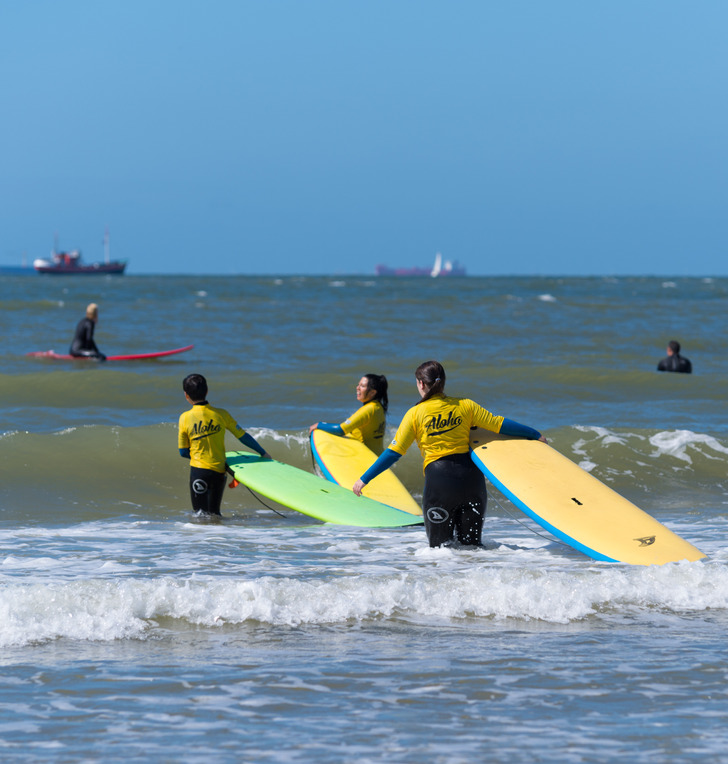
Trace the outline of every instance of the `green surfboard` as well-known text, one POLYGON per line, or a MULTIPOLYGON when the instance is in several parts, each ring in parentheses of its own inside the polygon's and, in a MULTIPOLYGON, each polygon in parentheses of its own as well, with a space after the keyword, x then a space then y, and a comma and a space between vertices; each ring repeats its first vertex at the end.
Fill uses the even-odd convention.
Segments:
POLYGON ((286 464, 272 460, 262 460, 259 456, 244 452, 226 452, 226 460, 236 479, 257 493, 284 506, 321 521, 334 524, 372 528, 402 527, 422 524, 422 518, 362 496, 358 497, 349 489, 327 481, 313 474, 286 464))

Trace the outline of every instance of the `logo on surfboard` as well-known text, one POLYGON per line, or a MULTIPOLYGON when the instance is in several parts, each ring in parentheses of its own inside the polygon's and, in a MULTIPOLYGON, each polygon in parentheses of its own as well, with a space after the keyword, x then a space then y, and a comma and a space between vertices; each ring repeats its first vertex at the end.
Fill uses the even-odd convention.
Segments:
POLYGON ((656 542, 656 536, 646 536, 648 537, 635 538, 634 540, 638 542, 640 547, 650 546, 656 542))

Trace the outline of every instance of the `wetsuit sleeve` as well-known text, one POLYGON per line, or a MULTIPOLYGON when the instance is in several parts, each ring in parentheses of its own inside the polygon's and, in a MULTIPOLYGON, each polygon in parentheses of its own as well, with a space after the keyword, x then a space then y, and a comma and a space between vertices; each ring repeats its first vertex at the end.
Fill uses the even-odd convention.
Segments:
POLYGON ((243 436, 239 438, 240 442, 247 447, 256 452, 261 456, 265 455, 266 451, 251 435, 246 432, 243 436))
POLYGON ((179 452, 181 457, 189 459, 191 458, 190 452, 190 448, 179 448, 179 452))
POLYGON ((396 463, 402 455, 388 448, 383 451, 383 452, 369 469, 362 475, 361 479, 363 483, 367 484, 374 478, 391 467, 395 463, 396 463))
POLYGON ((98 349, 94 340, 94 332, 95 326, 94 322, 87 318, 84 325, 83 337, 82 339, 84 348, 98 353, 98 349))
POLYGON ((537 440, 541 438, 541 433, 529 426, 521 424, 510 419, 504 418, 499 431, 502 434, 514 437, 518 437, 533 440, 537 440))
POLYGON ((77 325, 75 333, 70 350, 70 355, 86 355, 89 353, 100 353, 93 338, 95 324, 89 318, 83 318, 77 325))
POLYGON ((322 422, 318 422, 317 429, 318 429, 337 436, 343 437, 346 434, 340 425, 322 422))

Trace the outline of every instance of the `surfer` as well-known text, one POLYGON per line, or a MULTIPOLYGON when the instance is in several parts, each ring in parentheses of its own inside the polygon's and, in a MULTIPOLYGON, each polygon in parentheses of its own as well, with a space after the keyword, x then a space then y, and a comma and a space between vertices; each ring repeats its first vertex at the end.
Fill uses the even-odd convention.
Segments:
POLYGON ((94 303, 90 303, 86 309, 86 314, 84 318, 80 320, 76 328, 74 337, 69 352, 72 357, 84 357, 95 358, 102 361, 106 361, 106 356, 99 351, 93 338, 95 326, 98 320, 98 306, 94 303))
POLYGON ((340 425, 323 422, 319 422, 310 426, 309 432, 320 429, 338 436, 348 436, 363 443, 378 456, 383 450, 383 438, 385 430, 386 414, 388 407, 388 384, 386 376, 368 373, 362 377, 356 387, 356 398, 363 405, 340 425))
POLYGON ((202 513, 220 515, 220 508, 226 480, 225 445, 225 431, 229 430, 244 445, 257 453, 264 459, 272 459, 265 449, 235 421, 226 410, 211 406, 207 400, 208 387, 205 377, 199 374, 190 374, 183 381, 183 390, 187 401, 192 405, 192 409, 181 414, 179 421, 178 443, 180 456, 190 459, 190 492, 193 510, 202 513))
POLYGON ((657 370, 659 371, 685 373, 692 373, 692 365, 690 360, 680 355, 680 351, 681 347, 679 341, 671 340, 666 348, 667 356, 658 363, 657 370))
POLYGON ((463 545, 480 545, 487 500, 484 475, 470 458, 470 428, 477 426, 507 435, 546 442, 545 438, 535 429, 489 412, 470 399, 445 396, 445 370, 438 361, 428 361, 418 367, 415 374, 420 401, 407 411, 390 445, 353 486, 353 491, 359 496, 366 484, 397 461, 415 440, 423 455, 425 480, 423 496, 423 513, 426 531, 430 547, 437 547, 456 538, 463 545))

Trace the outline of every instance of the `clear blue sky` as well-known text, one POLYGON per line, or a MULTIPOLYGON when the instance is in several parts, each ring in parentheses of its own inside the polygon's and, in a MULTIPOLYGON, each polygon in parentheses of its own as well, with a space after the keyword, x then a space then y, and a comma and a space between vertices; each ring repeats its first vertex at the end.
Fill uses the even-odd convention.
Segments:
POLYGON ((472 274, 601 274, 728 275, 728 3, 723 0, 432 1, 428 0, 29 0, 0 4, 0 263, 48 255, 56 233, 63 248, 81 248, 87 260, 101 259, 104 227, 110 226, 112 256, 130 259, 129 273, 373 273, 374 264, 429 265, 437 251, 464 264, 472 274))

